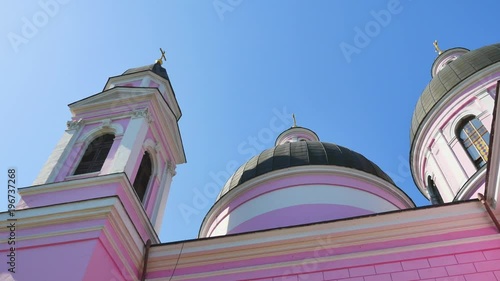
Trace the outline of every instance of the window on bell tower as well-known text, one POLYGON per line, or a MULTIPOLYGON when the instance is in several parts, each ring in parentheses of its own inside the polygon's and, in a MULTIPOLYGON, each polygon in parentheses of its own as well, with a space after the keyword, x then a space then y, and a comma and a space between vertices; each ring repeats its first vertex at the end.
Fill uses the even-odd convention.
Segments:
POLYGON ((435 183, 431 176, 429 175, 427 178, 427 190, 432 204, 435 205, 444 203, 439 191, 439 190, 435 184, 435 183))
POLYGON ((95 139, 89 144, 74 173, 74 175, 96 172, 100 171, 104 163, 111 148, 115 136, 112 134, 105 134, 95 139))
POLYGON ((152 164, 150 156, 148 152, 146 151, 143 156, 137 173, 136 177, 134 181, 133 186, 141 202, 142 201, 143 201, 152 173, 152 164))
POLYGON ((470 116, 463 119, 457 129, 457 136, 473 162, 476 168, 478 169, 482 167, 487 163, 488 159, 488 151, 490 135, 484 126, 481 121, 474 116, 470 116))

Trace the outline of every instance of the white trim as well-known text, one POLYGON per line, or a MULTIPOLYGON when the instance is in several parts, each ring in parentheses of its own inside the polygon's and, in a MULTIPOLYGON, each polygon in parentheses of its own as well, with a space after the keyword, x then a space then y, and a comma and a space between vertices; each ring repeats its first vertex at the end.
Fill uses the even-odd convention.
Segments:
POLYGON ((147 151, 150 155, 153 163, 152 163, 154 170, 152 171, 152 175, 160 175, 159 166, 158 154, 159 152, 157 149, 158 145, 153 139, 149 138, 147 138, 144 142, 142 146, 145 153, 147 151))
MULTIPOLYGON (((73 177, 77 177, 75 178, 93 176, 94 173, 97 173, 97 175, 100 175, 102 168, 106 163, 105 162, 109 160, 107 156, 106 159, 101 168, 98 172, 87 173, 75 175, 76 170, 80 164, 82 159, 90 144, 96 139, 101 136, 108 134, 112 134, 114 135, 113 142, 111 145, 110 150, 114 143, 115 143, 116 137, 113 133, 107 129, 97 130, 99 128, 96 128, 90 132, 94 132, 92 134, 88 134, 89 138, 83 139, 79 138, 75 144, 78 145, 82 145, 80 150, 75 158, 76 161, 67 164, 72 166, 67 175, 64 175, 66 181, 73 177)), ((73 146, 72 149, 77 146, 73 146)), ((109 157, 109 151, 108 154, 109 157)))
MULTIPOLYGON (((64 191, 62 190, 70 191, 74 189, 84 188, 90 186, 102 185, 110 183, 119 183, 122 187, 128 200, 133 204, 133 210, 128 210, 127 213, 131 212, 135 212, 145 229, 147 233, 151 238, 154 244, 159 242, 159 241, 150 219, 147 215, 140 201, 138 200, 128 179, 124 173, 117 173, 113 174, 103 175, 97 177, 77 179, 77 180, 59 182, 40 185, 21 188, 18 190, 21 197, 28 196, 32 196, 42 194, 50 194, 51 192, 64 191)), ((85 200, 83 197, 81 202, 85 202, 97 200, 102 200, 100 199, 85 200)), ((71 207, 75 203, 70 203, 68 204, 60 204, 62 205, 71 207)), ((44 207, 35 209, 44 209, 44 207)), ((56 207, 60 205, 52 205, 56 207)), ((90 199, 93 196, 89 195, 90 199)), ((18 215, 16 212, 16 218, 18 215)), ((30 210, 29 208, 25 210, 30 210)))
MULTIPOLYGON (((481 182, 485 179, 487 168, 486 164, 484 166, 479 169, 475 174, 471 176, 465 184, 460 188, 455 196, 455 197, 454 201, 465 200, 471 198, 473 198, 471 199, 478 198, 472 194, 473 190, 480 187, 479 184, 481 182)), ((477 192, 481 192, 479 189, 477 192)))
POLYGON ((157 232, 159 233, 163 222, 163 218, 165 213, 165 209, 172 181, 174 174, 171 173, 171 168, 168 166, 172 165, 167 161, 164 167, 160 182, 158 195, 152 216, 152 221, 154 225, 157 232))
POLYGON ((484 114, 484 112, 482 112, 478 109, 471 107, 464 111, 456 115, 456 116, 448 127, 447 132, 446 132, 449 137, 450 140, 452 135, 453 136, 458 139, 456 135, 456 130, 457 132, 458 127, 462 122, 465 119, 470 116, 473 116, 479 119, 479 115, 484 114))
MULTIPOLYGON (((500 200, 500 164, 499 166, 500 160, 500 102, 499 93, 496 93, 495 102, 495 116, 493 116, 492 127, 490 133, 493 132, 493 138, 489 146, 490 151, 489 151, 491 158, 487 164, 487 168, 489 169, 486 180, 485 194, 487 202, 490 204, 493 209, 497 208, 498 201, 500 200)), ((497 85, 500 85, 500 80, 497 81, 497 85)))
POLYGON ((49 183, 54 181, 62 168, 76 143, 77 137, 82 129, 82 125, 76 130, 66 130, 61 138, 52 152, 36 178, 33 183, 34 185, 41 184, 49 183))
POLYGON ((86 124, 86 126, 91 125, 97 123, 101 123, 101 125, 89 131, 84 134, 81 134, 77 140, 77 143, 84 142, 87 146, 90 142, 87 140, 91 139, 89 138, 94 139, 99 136, 102 135, 109 133, 113 133, 115 135, 115 139, 117 137, 123 136, 124 130, 122 125, 118 123, 113 123, 109 119, 105 119, 94 123, 86 124))
MULTIPOLYGON (((150 156, 152 168, 150 178, 147 185, 144 196, 142 200, 142 204, 145 210, 147 210, 150 204, 157 205, 154 203, 158 200, 155 198, 151 198, 152 187, 153 187, 158 177, 162 175, 159 174, 159 164, 157 153, 156 149, 155 151, 156 143, 152 139, 148 138, 143 144, 142 149, 143 153, 139 155, 144 155, 147 151, 150 156)), ((136 178, 142 162, 142 156, 138 161, 139 166, 135 174, 134 182, 136 178)), ((155 213, 153 209, 152 214, 155 213)))

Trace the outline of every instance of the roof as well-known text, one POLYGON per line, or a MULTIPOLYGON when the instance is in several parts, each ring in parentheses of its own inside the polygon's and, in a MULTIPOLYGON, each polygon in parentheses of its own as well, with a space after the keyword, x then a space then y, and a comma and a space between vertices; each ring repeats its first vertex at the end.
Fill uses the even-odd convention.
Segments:
POLYGON ((440 71, 434 77, 426 87, 420 97, 415 108, 412 119, 410 135, 410 143, 412 143, 416 134, 427 115, 438 103, 446 95, 456 86, 478 71, 500 61, 500 44, 493 44, 466 53, 459 57, 440 71))
POLYGON ((266 150, 251 159, 240 167, 226 183, 219 195, 218 199, 236 187, 252 179, 271 172, 292 167, 311 165, 330 165, 356 169, 376 176, 394 185, 393 180, 375 164, 362 155, 347 148, 330 143, 315 141, 301 141, 282 144, 266 150))
POLYGON ((148 65, 140 67, 134 68, 129 69, 124 72, 123 75, 128 74, 140 72, 145 71, 151 71, 167 80, 169 80, 168 75, 166 69, 162 67, 160 63, 156 63, 154 64, 148 65))

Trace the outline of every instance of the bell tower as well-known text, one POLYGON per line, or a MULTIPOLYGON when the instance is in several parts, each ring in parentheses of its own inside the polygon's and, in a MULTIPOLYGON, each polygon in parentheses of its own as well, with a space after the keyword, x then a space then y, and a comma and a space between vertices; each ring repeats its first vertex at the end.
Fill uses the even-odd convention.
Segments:
POLYGON ((102 92, 69 104, 72 117, 67 123, 67 128, 34 182, 34 186, 20 190, 22 198, 20 208, 39 207, 44 205, 83 200, 104 196, 129 194, 127 200, 134 201, 143 208, 148 218, 154 226, 155 230, 159 231, 172 178, 175 174, 175 166, 186 161, 177 121, 181 118, 181 112, 168 76, 166 70, 162 66, 164 55, 162 50, 162 57, 153 64, 127 70, 121 75, 109 78, 102 92), (111 187, 104 187, 98 184, 101 180, 118 177, 131 186, 111 187), (69 192, 67 187, 74 184, 83 185, 69 192), (61 188, 46 188, 47 185, 61 188), (54 196, 62 192, 65 196, 54 196), (48 194, 55 193, 53 197, 48 194))
MULTIPOLYGON (((15 245, 0 244, 0 253, 16 251, 18 264, 30 264, 30 269, 16 273, 16 280, 36 280, 50 272, 50 280, 139 280, 143 270, 144 257, 149 245, 160 243, 158 236, 169 191, 176 165, 186 162, 184 150, 178 125, 181 114, 171 83, 163 64, 164 51, 161 57, 154 64, 127 70, 123 74, 109 78, 102 92, 69 104, 72 116, 63 135, 39 173, 32 186, 18 189, 21 199, 15 211, 18 225, 22 226, 17 233, 15 245)), ((7 222, 8 213, 0 213, 1 221, 7 222)), ((0 234, 6 237, 6 227, 2 227, 0 234)))

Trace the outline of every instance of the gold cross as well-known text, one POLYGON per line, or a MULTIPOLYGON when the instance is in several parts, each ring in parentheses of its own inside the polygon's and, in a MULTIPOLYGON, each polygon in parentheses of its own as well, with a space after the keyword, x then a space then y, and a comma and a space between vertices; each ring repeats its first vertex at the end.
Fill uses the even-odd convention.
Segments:
POLYGON ((433 44, 435 48, 435 50, 438 54, 439 56, 442 52, 443 51, 439 48, 438 44, 438 42, 436 39, 433 43, 433 44))
POLYGON ((159 63, 161 65, 163 62, 164 59, 166 62, 165 51, 162 50, 162 48, 160 48, 161 56, 157 61, 156 59, 156 63, 159 63))

